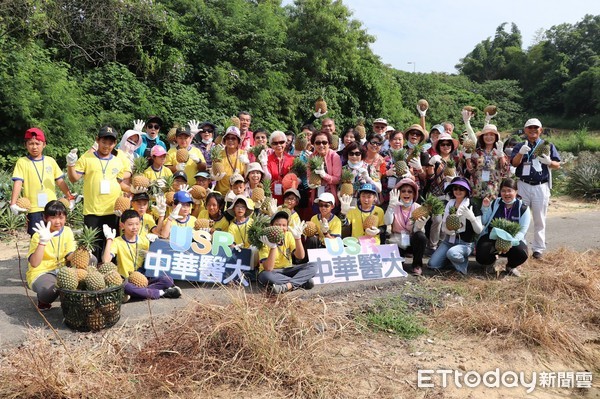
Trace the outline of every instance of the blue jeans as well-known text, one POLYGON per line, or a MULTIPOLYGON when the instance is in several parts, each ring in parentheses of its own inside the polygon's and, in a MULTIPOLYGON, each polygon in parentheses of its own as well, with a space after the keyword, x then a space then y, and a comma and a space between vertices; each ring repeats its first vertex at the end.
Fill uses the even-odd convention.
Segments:
POLYGON ((468 261, 468 257, 473 251, 474 243, 465 242, 456 237, 455 243, 450 243, 447 238, 441 242, 431 257, 428 264, 429 268, 436 269, 441 269, 448 260, 451 263, 457 271, 463 274, 467 274, 468 261))

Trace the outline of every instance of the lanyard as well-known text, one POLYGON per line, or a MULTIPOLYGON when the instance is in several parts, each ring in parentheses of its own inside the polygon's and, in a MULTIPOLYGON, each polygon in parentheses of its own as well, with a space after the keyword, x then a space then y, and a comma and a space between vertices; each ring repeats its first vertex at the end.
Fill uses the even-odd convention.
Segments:
POLYGON ((405 215, 405 211, 400 206, 402 220, 403 220, 404 227, 408 230, 408 228, 410 221, 410 216, 412 209, 410 209, 414 206, 412 204, 406 212, 406 217, 405 215))
POLYGON ((112 155, 109 156, 109 159, 106 160, 106 165, 103 166, 102 160, 98 155, 96 152, 97 159, 99 160, 101 166, 103 177, 104 179, 105 177, 106 170, 108 167, 108 163, 109 165, 111 158, 112 160, 112 155))
MULTIPOLYGON (((527 157, 527 161, 529 162, 532 155, 535 151, 535 150, 539 144, 540 144, 542 140, 538 139, 536 142, 535 146, 528 152, 527 157)), ((528 140, 526 143, 527 144, 529 144, 528 140)))
POLYGON ((157 179, 163 176, 162 175, 163 167, 161 167, 157 175, 157 171, 153 168, 151 168, 155 176, 155 180, 159 180, 157 179))
POLYGON ((42 157, 42 170, 41 177, 37 168, 36 163, 35 161, 31 159, 31 161, 35 170, 39 180, 42 187, 43 188, 44 173, 45 171, 44 157, 42 157))
POLYGON ((277 160, 278 164, 277 168, 278 170, 278 175, 277 177, 278 181, 281 181, 282 177, 282 172, 284 161, 284 154, 282 154, 282 157, 280 162, 278 158, 277 160))
POLYGON ((235 223, 235 224, 237 228, 241 238, 242 238, 242 244, 245 245, 246 243, 247 227, 245 230, 244 228, 245 234, 242 234, 242 231, 237 223, 235 223))
POLYGON ((504 207, 504 213, 505 219, 510 220, 509 216, 510 217, 511 216, 513 208, 512 206, 509 208, 506 207, 506 204, 504 207))
POLYGON ((131 257, 132 257, 134 269, 137 269, 137 264, 138 246, 138 239, 136 236, 135 247, 135 256, 131 249, 130 244, 125 238, 123 235, 123 238, 126 243, 131 257))
POLYGON ((291 263, 291 255, 289 258, 285 253, 285 252, 281 250, 281 246, 277 246, 278 251, 287 261, 291 263))
POLYGON ((60 264, 60 251, 61 247, 60 243, 62 236, 62 228, 60 234, 58 234, 58 242, 56 248, 54 244, 54 239, 50 240, 50 244, 51 244, 53 249, 56 254, 57 262, 57 264, 60 264))
POLYGON ((235 173, 239 170, 237 168, 238 158, 238 153, 236 150, 235 168, 234 166, 231 162, 229 155, 227 152, 228 151, 225 151, 226 153, 227 160, 231 168, 233 173, 235 173))

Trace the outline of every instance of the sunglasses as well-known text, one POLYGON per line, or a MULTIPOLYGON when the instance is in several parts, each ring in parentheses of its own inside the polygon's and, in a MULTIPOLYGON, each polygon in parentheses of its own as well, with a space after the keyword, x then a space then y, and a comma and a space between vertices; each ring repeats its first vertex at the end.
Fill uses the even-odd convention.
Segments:
POLYGON ((415 192, 412 190, 402 190, 399 192, 403 193, 407 193, 412 194, 415 192))
POLYGON ((368 143, 374 146, 380 146, 383 144, 380 142, 376 142, 372 141, 368 143))
POLYGON ((360 156, 362 155, 360 151, 355 151, 357 152, 349 152, 349 155, 352 156, 360 156))
POLYGON ((329 203, 324 203, 320 202, 318 206, 320 207, 318 208, 329 208, 333 206, 329 203))
POLYGON ((318 145, 327 145, 330 143, 327 141, 315 141, 315 143, 313 144, 318 145))
POLYGON ((282 145, 286 143, 286 141, 274 141, 270 144, 275 145, 282 145))
POLYGON ((203 129, 199 132, 204 133, 212 133, 210 134, 214 133, 214 131, 209 129, 203 129))
POLYGON ((152 129, 160 129, 161 126, 158 124, 152 124, 152 123, 147 125, 147 128, 152 129))
POLYGON ((444 146, 450 146, 451 148, 452 144, 453 143, 448 142, 440 142, 439 146, 441 147, 444 146))
POLYGON ((454 185, 453 190, 466 191, 467 191, 464 187, 460 186, 455 186, 454 185))
POLYGON ((526 128, 528 129, 537 129, 540 127, 531 125, 526 128))

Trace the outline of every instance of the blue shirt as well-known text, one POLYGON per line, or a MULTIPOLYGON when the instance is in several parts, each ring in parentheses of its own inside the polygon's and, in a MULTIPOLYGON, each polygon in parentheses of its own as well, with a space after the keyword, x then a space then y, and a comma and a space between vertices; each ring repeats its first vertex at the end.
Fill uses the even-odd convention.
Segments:
MULTIPOLYGON (((519 179, 528 183, 537 183, 550 181, 550 174, 548 166, 549 165, 541 164, 541 171, 538 172, 530 165, 530 174, 523 177, 523 163, 530 162, 537 157, 533 153, 534 149, 543 139, 539 139, 534 143, 525 142, 521 143, 517 143, 513 148, 510 160, 511 164, 514 157, 518 154, 521 147, 526 143, 531 149, 528 154, 523 155, 521 163, 516 168, 515 174, 519 179)), ((556 148, 553 144, 550 144, 550 156, 551 160, 559 162, 561 161, 560 156, 556 148)))

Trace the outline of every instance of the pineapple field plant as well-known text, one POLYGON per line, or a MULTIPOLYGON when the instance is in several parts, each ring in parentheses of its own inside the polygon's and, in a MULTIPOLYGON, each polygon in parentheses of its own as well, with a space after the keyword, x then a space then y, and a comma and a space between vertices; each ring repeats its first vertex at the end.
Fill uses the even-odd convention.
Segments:
MULTIPOLYGON (((502 230, 514 237, 521 229, 520 223, 513 222, 506 219, 500 218, 496 218, 491 221, 490 226, 497 229, 502 230)), ((496 250, 501 254, 508 252, 512 246, 511 242, 498 237, 496 240, 495 245, 496 250)))
POLYGON ((446 229, 450 231, 457 231, 461 226, 460 218, 459 217, 456 213, 457 211, 456 207, 452 206, 449 210, 449 214, 446 219, 446 229))
POLYGON ((431 194, 427 194, 420 207, 416 208, 411 215, 411 219, 413 222, 423 217, 427 217, 431 216, 440 215, 444 212, 445 207, 443 202, 435 196, 431 194))
POLYGON ((84 225, 77 237, 77 248, 71 255, 69 260, 71 265, 72 266, 79 269, 86 269, 89 265, 91 253, 95 247, 95 242, 101 231, 97 228, 91 228, 84 225))
POLYGON ((407 153, 406 149, 401 149, 397 150, 392 150, 392 159, 394 163, 395 176, 400 177, 404 175, 408 172, 408 165, 406 161, 407 153))
POLYGON ((317 187, 321 185, 321 177, 317 174, 314 171, 323 167, 324 161, 323 157, 315 155, 308 159, 308 165, 311 172, 308 181, 309 185, 313 188, 317 187))
POLYGON ((354 192, 354 175, 350 169, 344 168, 342 171, 341 175, 340 196, 347 195, 353 196, 354 192))

